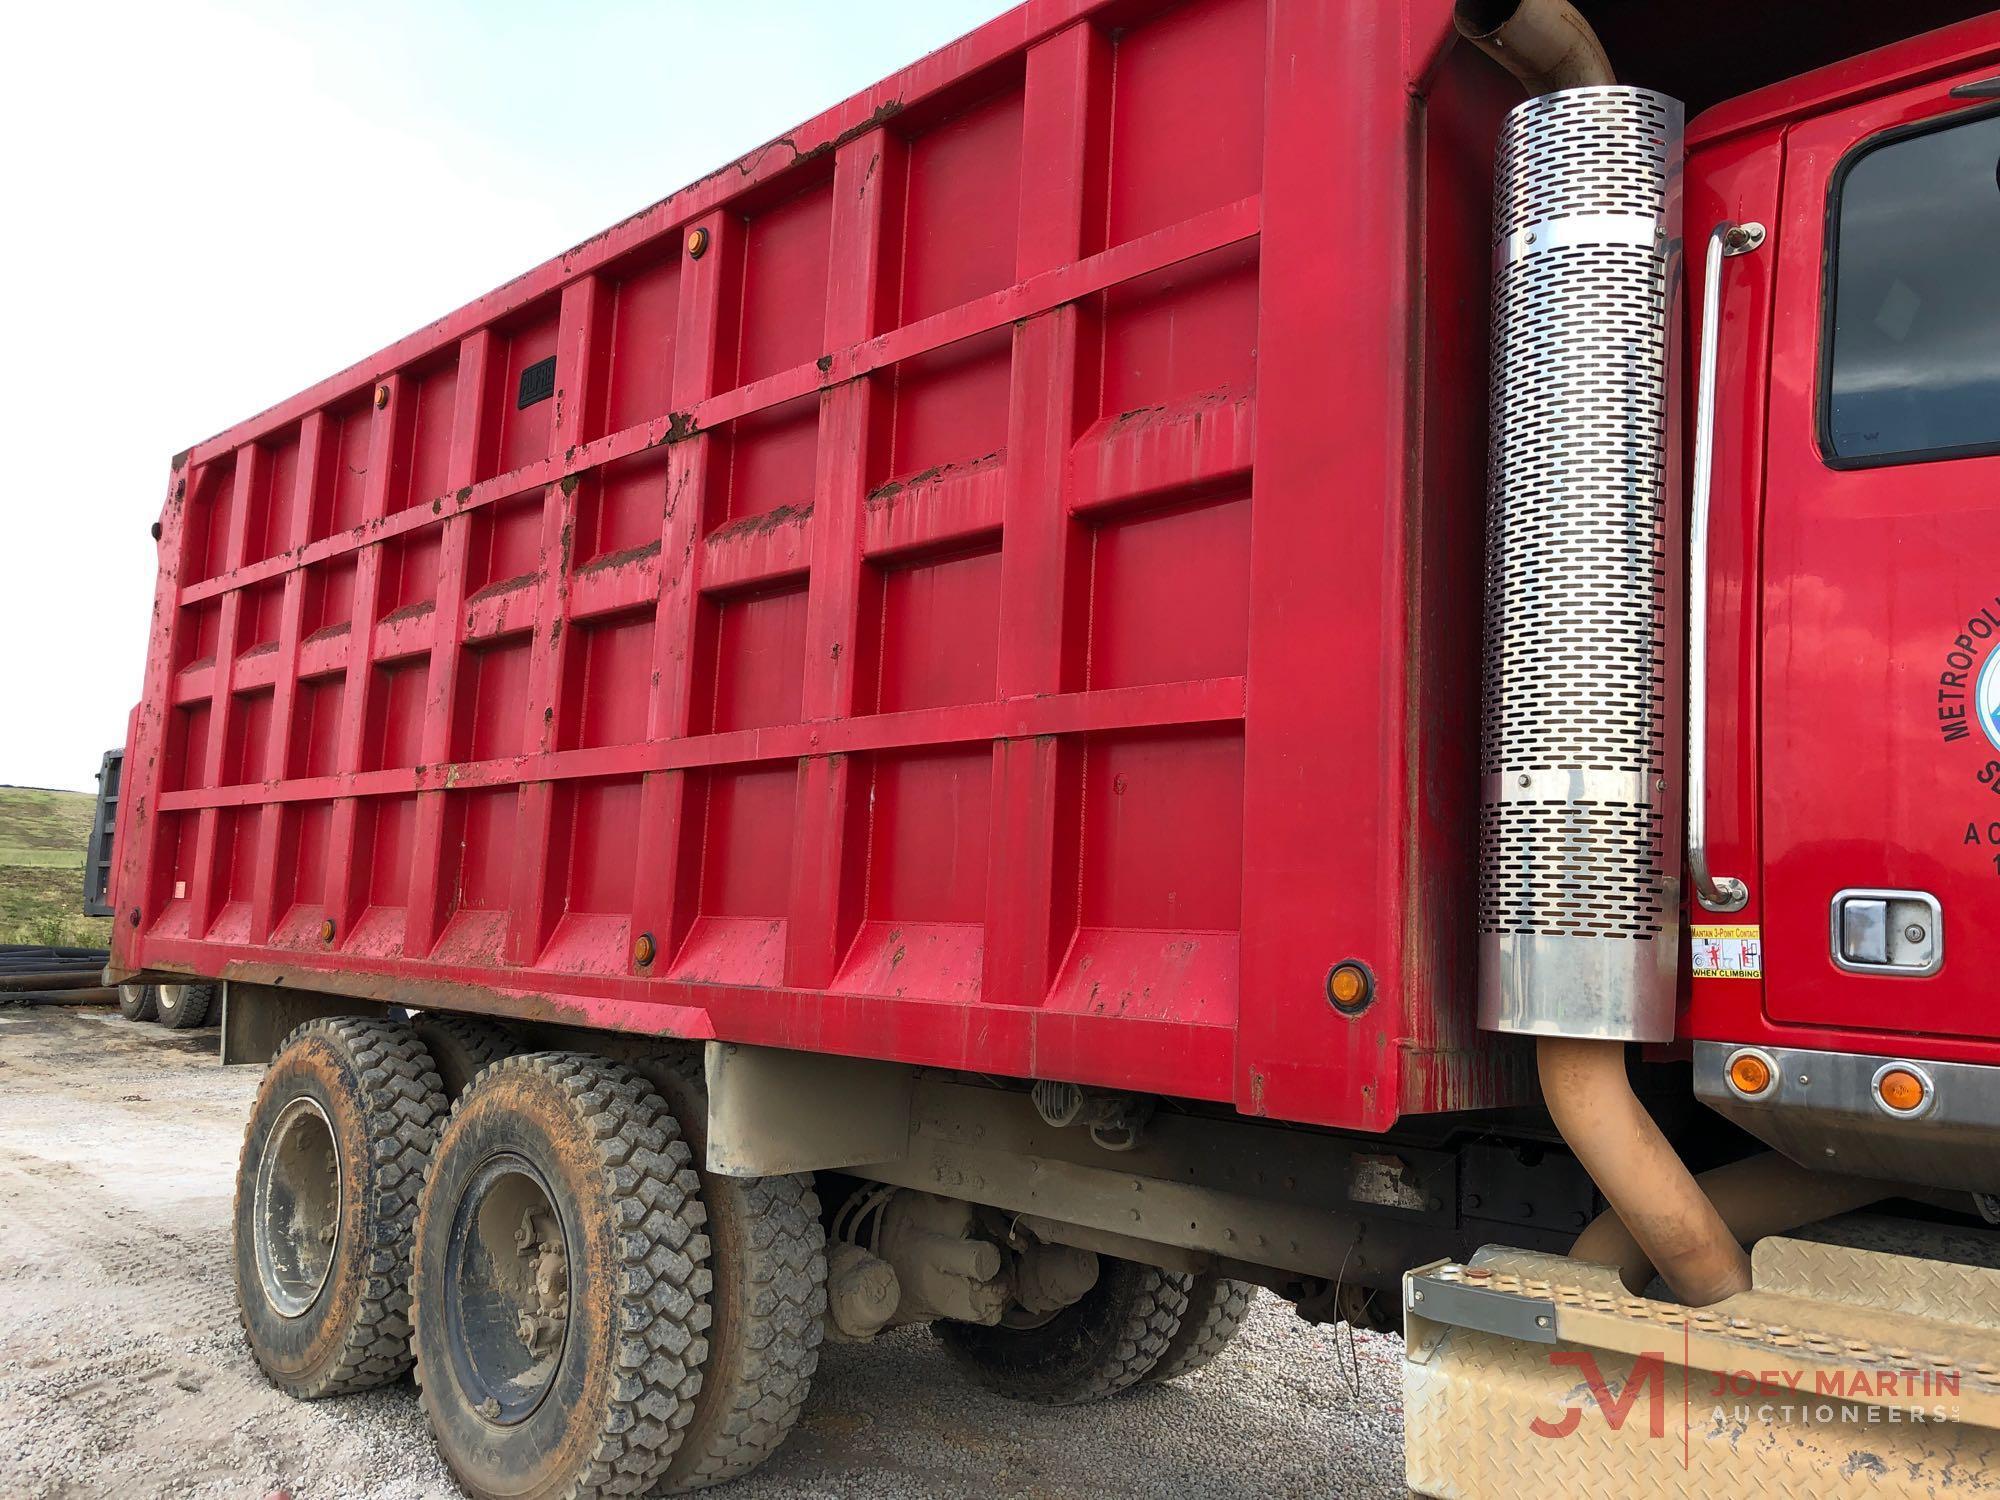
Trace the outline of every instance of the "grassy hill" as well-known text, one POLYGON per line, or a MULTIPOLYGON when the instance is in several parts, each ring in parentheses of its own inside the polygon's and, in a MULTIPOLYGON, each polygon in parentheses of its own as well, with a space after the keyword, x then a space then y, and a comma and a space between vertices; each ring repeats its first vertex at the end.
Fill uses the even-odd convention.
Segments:
POLYGON ((57 946, 105 946, 108 942, 109 920, 81 914, 83 865, 94 809, 94 797, 87 793, 0 786, 0 943, 30 943, 57 946))

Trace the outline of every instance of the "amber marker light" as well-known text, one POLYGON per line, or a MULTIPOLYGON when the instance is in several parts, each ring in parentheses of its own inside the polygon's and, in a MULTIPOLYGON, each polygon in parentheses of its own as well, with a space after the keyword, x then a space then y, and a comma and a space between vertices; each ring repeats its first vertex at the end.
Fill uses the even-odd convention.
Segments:
POLYGON ((1775 1074, 1771 1063, 1759 1053, 1745 1051, 1737 1054, 1728 1064, 1728 1078, 1733 1088, 1740 1094, 1747 1097, 1756 1097, 1769 1090, 1774 1080, 1775 1074))
POLYGON ((1930 1099, 1930 1089, 1922 1075, 1908 1067, 1890 1066, 1877 1073, 1874 1086, 1877 1098, 1884 1109, 1894 1115, 1911 1115, 1923 1109, 1930 1099))
POLYGON ((1328 998, 1335 1008, 1346 1014, 1354 1014, 1365 1008, 1372 997, 1372 977, 1365 965, 1354 961, 1346 961, 1336 965, 1329 973, 1327 981, 1328 998))

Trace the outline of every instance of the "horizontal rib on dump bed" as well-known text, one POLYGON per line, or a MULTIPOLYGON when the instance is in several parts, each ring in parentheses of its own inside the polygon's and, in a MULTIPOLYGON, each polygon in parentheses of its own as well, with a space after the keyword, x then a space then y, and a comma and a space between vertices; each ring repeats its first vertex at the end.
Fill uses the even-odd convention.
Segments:
MULTIPOLYGON (((1418 870, 1450 847, 1466 790, 1445 773, 1436 827, 1417 817, 1412 787, 1462 752, 1405 729, 1424 681, 1464 677, 1472 632, 1420 651, 1406 596, 1421 563, 1410 466, 1412 83, 1443 37, 1411 50, 1393 3, 1332 17, 1286 0, 1095 4, 1031 4, 344 373, 181 456, 163 517, 161 582, 121 847, 119 962, 650 1032, 744 1040, 1233 1101, 1254 1113, 1383 1127, 1405 1108, 1468 1107, 1507 1095, 1507 1069, 1469 1051, 1469 1025, 1432 1003, 1464 966, 1406 915, 1420 883, 1433 916, 1456 915, 1462 877, 1418 870), (1326 1005, 1325 970, 1345 957, 1369 962, 1386 1001, 1355 1021, 1326 1005)), ((1433 441, 1459 523, 1476 525, 1476 416, 1433 441)), ((1478 314, 1433 360, 1440 379, 1478 370, 1478 314)), ((1505 95, 1478 80, 1451 109, 1484 129, 1505 95)), ((1431 166, 1483 185, 1483 144, 1431 166)))

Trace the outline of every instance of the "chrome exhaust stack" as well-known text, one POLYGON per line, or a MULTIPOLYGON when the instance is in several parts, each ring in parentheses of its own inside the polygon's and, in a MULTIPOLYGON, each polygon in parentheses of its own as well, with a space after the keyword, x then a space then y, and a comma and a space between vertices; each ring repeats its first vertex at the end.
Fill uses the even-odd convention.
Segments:
POLYGON ((1733 1232, 1636 1097, 1626 1072, 1626 1044, 1673 1039, 1679 946, 1680 822, 1669 758, 1684 745, 1669 649, 1678 593, 1670 373, 1679 237, 1683 109, 1678 101, 1650 91, 1604 83, 1545 93, 1513 109, 1502 128, 1496 175, 1480 814, 1480 1025, 1536 1037, 1543 1094, 1554 1122, 1647 1258, 1686 1302, 1708 1306, 1750 1286, 1750 1265, 1733 1232))
POLYGON ((1668 1041, 1674 1033, 1680 846, 1669 765, 1681 742, 1669 680, 1669 328, 1674 299, 1669 257, 1678 256, 1682 105, 1658 93, 1610 84, 1550 93, 1518 105, 1505 119, 1496 166, 1490 460, 1486 556, 1480 830, 1480 1025, 1505 1032, 1606 1041, 1668 1041))

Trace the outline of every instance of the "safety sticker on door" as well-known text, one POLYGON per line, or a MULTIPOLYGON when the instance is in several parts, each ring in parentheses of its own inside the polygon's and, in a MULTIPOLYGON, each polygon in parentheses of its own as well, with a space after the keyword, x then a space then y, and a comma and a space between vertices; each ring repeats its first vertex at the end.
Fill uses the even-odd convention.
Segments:
POLYGON ((1697 926, 1692 927, 1691 940, 1693 974, 1703 977, 1730 979, 1760 979, 1762 975, 1762 951, 1760 927, 1753 925, 1721 926, 1697 926))

